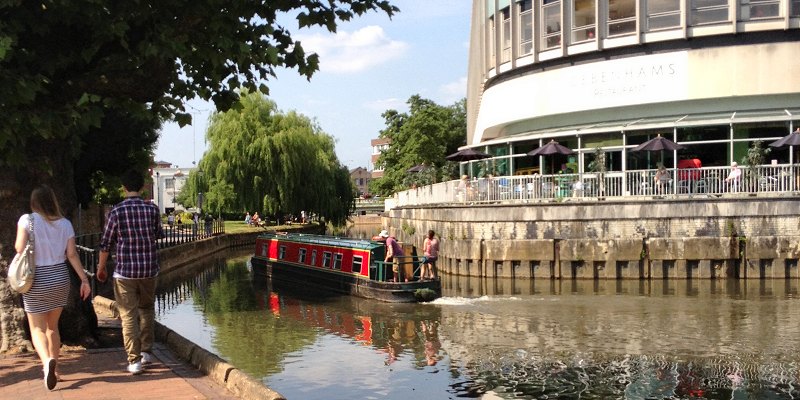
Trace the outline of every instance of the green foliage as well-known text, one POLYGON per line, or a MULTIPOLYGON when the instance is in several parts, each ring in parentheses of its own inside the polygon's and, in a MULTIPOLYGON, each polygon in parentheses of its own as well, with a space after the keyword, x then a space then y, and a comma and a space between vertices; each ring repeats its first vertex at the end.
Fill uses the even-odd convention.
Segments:
MULTIPOLYGON (((237 107, 239 88, 268 93, 266 81, 275 76, 276 67, 293 68, 309 79, 318 68, 318 55, 306 53, 300 43, 293 40, 291 31, 276 22, 279 15, 292 13, 301 27, 319 26, 334 32, 339 21, 346 21, 369 12, 384 12, 390 17, 400 10, 385 0, 334 0, 322 2, 304 0, 223 2, 213 0, 127 1, 98 0, 86 2, 41 2, 13 1, 0 4, 0 97, 0 113, 5 117, 0 129, 0 165, 21 166, 38 147, 51 141, 69 139, 63 153, 72 159, 111 148, 93 147, 93 140, 80 141, 94 128, 111 138, 127 141, 127 133, 106 129, 110 110, 133 120, 176 120, 181 126, 191 122, 191 114, 184 111, 184 101, 196 98, 213 101, 218 109, 224 111, 237 107)), ((132 143, 148 136, 149 132, 139 131, 134 134, 132 143)), ((131 166, 140 156, 135 153, 133 159, 119 159, 131 166)), ((88 170, 82 176, 87 179, 94 171, 88 170)), ((137 149, 133 145, 121 149, 137 149)), ((51 169, 62 167, 54 164, 51 169)))
POLYGON ((354 207, 355 188, 350 180, 348 170, 336 158, 333 138, 325 133, 310 119, 293 111, 286 113, 279 111, 276 104, 259 93, 244 93, 241 100, 242 108, 212 115, 207 134, 209 149, 200 162, 198 170, 191 173, 183 190, 185 205, 193 206, 198 193, 204 193, 203 209, 214 213, 256 211, 263 215, 299 214, 303 210, 319 215, 327 221, 337 225, 344 223, 354 207))
POLYGON ((414 184, 419 186, 453 178, 457 172, 457 163, 446 161, 445 156, 456 151, 463 144, 466 137, 466 103, 464 99, 450 106, 442 106, 414 94, 407 102, 409 106, 409 113, 401 113, 395 110, 388 110, 383 113, 386 127, 380 134, 380 138, 387 138, 391 141, 387 149, 380 154, 377 164, 384 166, 384 174, 382 178, 372 180, 369 185, 371 193, 387 196, 397 191, 406 189, 414 184), (422 164, 427 167, 420 173, 407 173, 408 168, 422 164))

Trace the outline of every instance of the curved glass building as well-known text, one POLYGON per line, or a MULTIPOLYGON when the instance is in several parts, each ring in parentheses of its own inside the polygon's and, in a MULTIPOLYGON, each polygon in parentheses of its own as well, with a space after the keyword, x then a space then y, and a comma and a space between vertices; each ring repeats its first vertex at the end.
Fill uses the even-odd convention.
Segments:
MULTIPOLYGON (((548 174, 568 163, 583 172, 602 147, 608 172, 655 168, 661 160, 669 168, 676 167, 679 159, 698 159, 704 166, 723 166, 742 159, 756 140, 769 144, 800 127, 800 0, 473 0, 468 81, 468 145, 493 154, 492 166, 483 172, 504 175, 535 173, 548 174), (631 152, 632 148, 660 134, 686 147, 685 151, 631 152), (553 140, 573 150, 576 154, 559 156, 555 163, 525 154, 553 140)), ((767 158, 783 165, 797 159, 789 149, 775 149, 767 158)))

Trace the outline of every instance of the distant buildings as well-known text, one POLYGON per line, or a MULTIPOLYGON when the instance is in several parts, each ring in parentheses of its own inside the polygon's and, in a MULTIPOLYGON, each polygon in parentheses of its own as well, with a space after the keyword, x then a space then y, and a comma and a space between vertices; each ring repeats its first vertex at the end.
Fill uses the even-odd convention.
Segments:
POLYGON ((357 190, 359 196, 369 193, 368 184, 373 176, 366 168, 358 167, 350 170, 350 176, 357 190))
POLYGON ((390 139, 386 138, 371 139, 372 154, 371 156, 372 178, 379 178, 383 176, 384 167, 376 163, 382 151, 388 149, 390 143, 390 139))
POLYGON ((177 199, 186 183, 190 172, 196 168, 183 168, 173 167, 170 163, 162 161, 156 161, 155 166, 151 168, 152 194, 152 200, 158 207, 162 214, 170 213, 176 210, 184 210, 184 207, 177 203, 177 199))

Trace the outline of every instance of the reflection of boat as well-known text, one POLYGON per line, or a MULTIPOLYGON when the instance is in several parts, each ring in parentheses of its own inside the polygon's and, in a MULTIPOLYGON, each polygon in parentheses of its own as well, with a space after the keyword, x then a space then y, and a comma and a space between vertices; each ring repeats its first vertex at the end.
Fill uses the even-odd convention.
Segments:
MULTIPOLYGON (((263 268, 273 280, 285 281, 304 288, 347 294, 391 302, 412 302, 433 300, 441 295, 441 285, 439 280, 428 281, 410 280, 406 282, 391 282, 391 264, 383 263, 384 247, 382 243, 373 241, 307 234, 284 234, 265 233, 257 238, 252 264, 254 268, 263 268)), ((400 262, 415 263, 414 257, 407 257, 400 262)))

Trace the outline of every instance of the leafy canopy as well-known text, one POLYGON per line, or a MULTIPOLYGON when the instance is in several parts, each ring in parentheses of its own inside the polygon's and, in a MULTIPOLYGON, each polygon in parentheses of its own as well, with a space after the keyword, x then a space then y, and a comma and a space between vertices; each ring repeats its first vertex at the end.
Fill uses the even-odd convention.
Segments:
POLYGON ((334 140, 308 118, 295 112, 283 113, 277 109, 277 105, 259 93, 243 93, 241 100, 242 108, 213 114, 207 133, 209 148, 200 161, 199 170, 190 175, 185 191, 189 202, 200 192, 204 192, 205 201, 204 208, 214 211, 233 212, 255 211, 275 215, 288 213, 298 215, 303 210, 314 213, 335 224, 343 224, 353 208, 355 190, 347 170, 338 160, 334 151, 334 140))
MULTIPOLYGON (((236 104, 239 88, 268 93, 266 81, 275 75, 275 67, 296 68, 299 73, 309 78, 319 68, 317 54, 307 54, 300 43, 293 40, 289 30, 277 23, 278 16, 288 12, 295 16, 299 28, 319 26, 335 32, 337 23, 371 11, 385 12, 390 17, 399 10, 385 0, 264 0, 258 1, 214 0, 98 0, 79 2, 59 0, 27 1, 11 0, 0 3, 0 109, 5 121, 0 127, 0 163, 19 165, 26 159, 24 152, 12 151, 30 143, 57 138, 78 138, 90 127, 100 127, 107 109, 123 112, 152 114, 161 120, 175 119, 183 126, 191 121, 191 114, 184 111, 184 101, 197 97, 214 102, 218 110, 226 111, 236 104)), ((74 158, 80 154, 78 142, 74 141, 68 148, 74 158)))
POLYGON ((391 140, 388 148, 381 153, 376 164, 384 168, 384 177, 370 181, 370 192, 382 195, 389 195, 397 191, 406 189, 412 184, 427 184, 454 177, 456 172, 456 163, 445 160, 446 155, 457 151, 458 147, 465 144, 466 132, 466 101, 463 99, 450 106, 442 106, 414 94, 408 99, 409 113, 401 113, 395 110, 388 110, 383 113, 386 128, 381 131, 379 136, 391 140), (421 172, 413 173, 407 172, 411 167, 424 165, 421 172))

